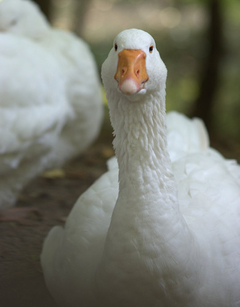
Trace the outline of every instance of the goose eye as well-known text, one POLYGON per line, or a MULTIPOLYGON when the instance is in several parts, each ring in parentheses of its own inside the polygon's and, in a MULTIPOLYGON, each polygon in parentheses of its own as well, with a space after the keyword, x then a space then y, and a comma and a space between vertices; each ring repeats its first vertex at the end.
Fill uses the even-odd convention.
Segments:
POLYGON ((149 48, 149 52, 152 53, 154 48, 152 44, 149 48))
POLYGON ((115 47, 114 45, 115 51, 117 51, 118 47, 116 43, 115 42, 115 47))

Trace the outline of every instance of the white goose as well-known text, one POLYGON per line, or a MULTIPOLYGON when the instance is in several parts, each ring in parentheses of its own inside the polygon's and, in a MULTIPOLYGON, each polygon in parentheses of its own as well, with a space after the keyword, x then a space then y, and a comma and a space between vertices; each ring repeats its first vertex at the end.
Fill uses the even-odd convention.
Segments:
POLYGON ((58 167, 84 150, 97 136, 100 130, 103 112, 103 107, 100 89, 100 82, 95 62, 91 52, 86 43, 70 33, 53 29, 35 4, 26 0, 2 0, 0 5, 0 141, 0 210, 5 209, 15 203, 19 191, 25 186, 28 181, 48 168, 58 167))
POLYGON ((115 39, 113 47, 102 67, 102 76, 109 104, 111 120, 115 133, 114 145, 119 167, 119 193, 117 180, 118 168, 112 159, 109 164, 110 170, 91 186, 78 200, 68 218, 65 227, 56 227, 51 230, 44 243, 41 260, 47 287, 60 306, 108 307, 116 306, 147 307, 156 306, 213 307, 240 306, 240 168, 235 162, 227 161, 219 154, 207 146, 207 139, 203 128, 199 122, 191 122, 176 114, 171 115, 170 149, 174 162, 170 160, 167 148, 165 109, 165 86, 167 71, 156 48, 154 40, 148 33, 135 29, 122 31, 115 39), (191 143, 191 133, 186 127, 193 128, 196 132, 192 136, 199 139, 191 143), (174 146, 175 141, 180 143, 174 146))

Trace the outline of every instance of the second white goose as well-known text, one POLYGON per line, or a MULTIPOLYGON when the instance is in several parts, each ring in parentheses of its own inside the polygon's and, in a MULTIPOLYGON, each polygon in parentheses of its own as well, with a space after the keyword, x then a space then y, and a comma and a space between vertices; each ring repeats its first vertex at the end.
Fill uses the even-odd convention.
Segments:
POLYGON ((29 181, 47 169, 59 167, 86 149, 96 138, 100 131, 103 114, 103 108, 99 78, 95 61, 88 45, 82 40, 69 32, 53 29, 35 3, 27 0, 2 0, 0 6, 0 141, 0 211, 15 204, 19 192, 29 181))

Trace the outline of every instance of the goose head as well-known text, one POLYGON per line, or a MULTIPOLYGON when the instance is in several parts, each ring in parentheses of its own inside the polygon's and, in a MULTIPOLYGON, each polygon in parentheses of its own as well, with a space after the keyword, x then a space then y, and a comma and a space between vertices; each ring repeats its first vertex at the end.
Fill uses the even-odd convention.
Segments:
POLYGON ((167 75, 167 70, 156 47, 156 44, 152 36, 143 30, 135 29, 128 29, 119 33, 114 40, 112 48, 107 58, 102 67, 102 78, 106 92, 113 91, 115 95, 124 95, 125 98, 131 101, 141 100, 146 95, 155 93, 154 91, 165 90, 166 79, 167 75))
POLYGON ((2 0, 0 3, 0 33, 2 32, 11 33, 15 35, 19 35, 34 38, 38 38, 41 32, 42 33, 49 29, 48 23, 44 15, 40 11, 36 4, 27 0, 2 0))

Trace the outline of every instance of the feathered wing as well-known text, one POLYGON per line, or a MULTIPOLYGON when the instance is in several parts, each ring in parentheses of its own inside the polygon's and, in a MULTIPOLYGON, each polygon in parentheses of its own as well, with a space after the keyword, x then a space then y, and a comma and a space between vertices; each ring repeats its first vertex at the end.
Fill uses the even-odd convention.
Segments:
POLYGON ((239 210, 240 196, 240 168, 235 161, 227 160, 211 148, 205 152, 199 153, 193 153, 178 160, 173 163, 173 168, 174 174, 178 188, 178 196, 181 213, 197 239, 201 244, 202 249, 209 252, 209 258, 215 261, 212 265, 208 275, 207 283, 211 284, 212 292, 220 293, 219 289, 223 290, 223 297, 219 297, 220 302, 230 302, 233 304, 232 298, 239 298, 239 289, 240 285, 239 278, 240 271, 239 264, 239 260, 240 248, 239 244, 240 238, 240 229, 239 224, 240 214, 239 210), (216 275, 221 279, 221 284, 216 283, 216 275), (224 278, 220 277, 222 270, 225 272, 224 278), (229 289, 229 285, 231 285, 231 290, 225 292, 225 289, 229 289))
POLYGON ((77 201, 68 218, 64 228, 57 226, 52 229, 45 240, 41 257, 41 261, 47 286, 55 300, 62 306, 75 306, 80 303, 84 306, 95 306, 96 304, 92 291, 92 282, 98 262, 102 254, 104 243, 111 217, 118 193, 118 169, 114 167, 100 177, 77 201), (71 294, 66 297, 67 292, 71 294))
POLYGON ((232 223, 236 223, 235 231, 239 231, 238 223, 239 217, 239 213, 237 213, 237 206, 231 205, 228 211, 229 216, 226 219, 226 204, 230 203, 234 204, 240 201, 240 168, 235 160, 227 160, 218 152, 209 146, 209 140, 206 128, 201 120, 196 118, 191 120, 181 114, 174 112, 167 113, 168 139, 168 150, 173 163, 172 164, 174 175, 178 188, 178 196, 182 213, 192 228, 204 225, 204 230, 197 230, 196 233, 202 233, 205 231, 210 234, 214 223, 224 223, 227 228, 233 229, 232 223), (226 221, 230 224, 226 226, 226 221))
POLYGON ((209 147, 209 139, 207 131, 203 121, 198 118, 190 119, 184 115, 174 111, 167 113, 166 119, 167 127, 168 149, 170 156, 171 160, 173 161, 187 154, 207 150, 209 147))

